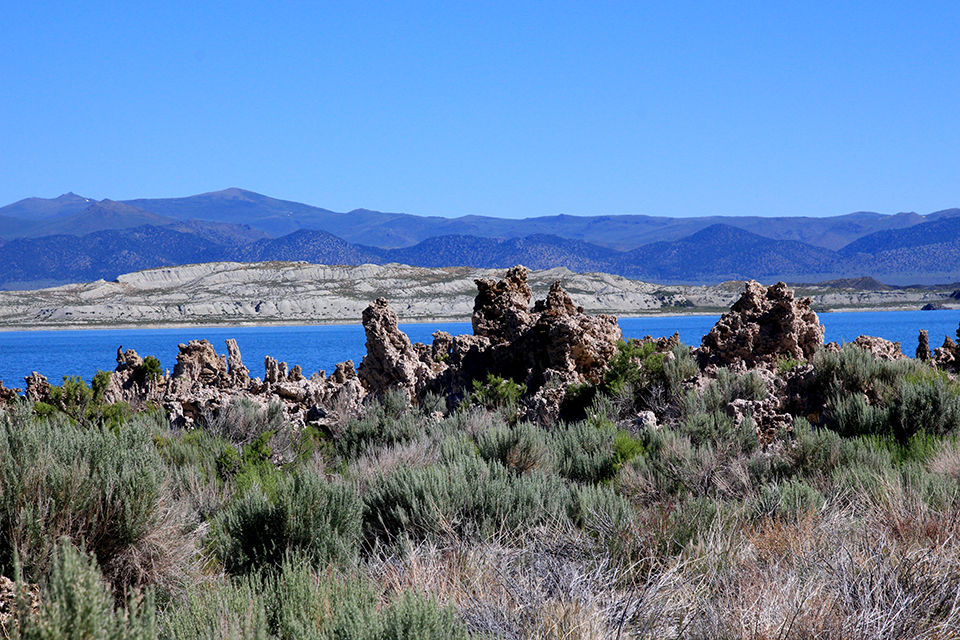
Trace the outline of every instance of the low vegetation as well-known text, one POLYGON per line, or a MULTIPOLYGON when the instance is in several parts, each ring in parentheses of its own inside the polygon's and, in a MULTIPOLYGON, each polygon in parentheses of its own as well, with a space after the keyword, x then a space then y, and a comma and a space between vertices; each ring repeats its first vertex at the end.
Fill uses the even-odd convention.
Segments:
POLYGON ((781 362, 767 374, 720 369, 697 384, 698 367, 686 345, 623 344, 602 383, 571 390, 564 420, 548 426, 525 423, 517 409, 522 390, 515 382, 493 377, 478 382, 458 409, 442 413, 434 398, 411 408, 404 393, 386 394, 333 433, 285 424, 282 411, 238 402, 196 429, 172 432, 160 412, 109 411, 81 381, 65 381, 55 406, 16 402, 0 410, 0 574, 15 579, 14 614, 0 620, 3 636, 23 638, 836 638, 949 638, 960 634, 960 384, 919 359, 881 360, 854 345, 818 353, 811 363, 781 362), (806 375, 819 404, 808 406, 771 438, 761 438, 752 416, 738 421, 727 408, 736 401, 760 402, 798 375, 806 375))

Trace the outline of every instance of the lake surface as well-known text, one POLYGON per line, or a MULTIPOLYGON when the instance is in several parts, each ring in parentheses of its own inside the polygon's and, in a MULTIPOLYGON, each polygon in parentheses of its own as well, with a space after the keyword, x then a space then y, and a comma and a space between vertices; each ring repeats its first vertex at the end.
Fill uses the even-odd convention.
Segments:
MULTIPOLYGON (((245 364, 254 376, 264 376, 264 356, 269 355, 292 366, 299 364, 307 376, 319 370, 331 373, 337 363, 350 359, 358 366, 366 351, 364 330, 360 325, 315 325, 308 326, 85 330, 0 332, 0 379, 9 387, 23 387, 23 377, 35 370, 48 377, 51 383, 58 385, 65 375, 77 375, 89 382, 97 371, 115 369, 117 348, 134 349, 142 356, 153 355, 159 358, 164 368, 172 370, 179 352, 178 345, 196 339, 208 339, 219 353, 226 353, 225 339, 236 338, 245 364)), ((960 310, 933 311, 844 312, 820 314, 826 341, 850 342, 860 335, 870 335, 901 342, 904 354, 914 355, 920 328, 929 330, 931 347, 941 346, 945 335, 955 339, 960 317, 960 310)), ((671 316, 665 317, 621 318, 620 325, 626 338, 670 336, 677 331, 685 344, 698 345, 720 316, 671 316)), ((472 333, 472 326, 468 323, 402 324, 402 328, 414 342, 431 343, 434 331, 443 330, 455 335, 472 333)))

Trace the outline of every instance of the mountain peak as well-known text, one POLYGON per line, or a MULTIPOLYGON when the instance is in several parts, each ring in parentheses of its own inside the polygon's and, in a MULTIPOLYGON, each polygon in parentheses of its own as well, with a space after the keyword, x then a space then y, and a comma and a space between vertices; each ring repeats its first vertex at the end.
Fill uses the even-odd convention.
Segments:
POLYGON ((234 187, 225 189, 201 194, 199 195, 206 197, 211 197, 223 200, 249 200, 254 199, 251 197, 265 197, 254 192, 234 187))

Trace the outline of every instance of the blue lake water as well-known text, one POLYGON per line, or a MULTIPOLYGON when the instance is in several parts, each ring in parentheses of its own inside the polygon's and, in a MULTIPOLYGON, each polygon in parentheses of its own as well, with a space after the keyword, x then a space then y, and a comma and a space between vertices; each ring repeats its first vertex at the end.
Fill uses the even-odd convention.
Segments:
MULTIPOLYGON (((315 325, 309 326, 249 327, 36 331, 0 332, 0 379, 9 387, 23 387, 23 377, 35 370, 57 385, 65 375, 77 375, 89 382, 97 371, 115 369, 117 347, 133 348, 142 356, 153 355, 159 358, 164 368, 172 370, 178 353, 178 344, 195 339, 208 339, 221 354, 226 352, 224 341, 229 338, 236 339, 245 363, 252 375, 262 377, 264 372, 264 356, 269 355, 292 366, 299 364, 307 376, 321 369, 331 373, 336 363, 351 359, 358 365, 365 352, 365 336, 361 325, 315 325)), ((827 341, 850 342, 860 335, 871 335, 901 342, 904 353, 911 356, 915 352, 919 330, 928 329, 932 347, 940 346, 945 335, 955 339, 960 317, 960 310, 931 311, 842 312, 820 314, 827 341)), ((626 338, 669 336, 678 331, 685 344, 697 345, 720 316, 672 316, 665 317, 621 318, 620 324, 626 338)), ((438 324, 402 324, 402 328, 414 342, 432 343, 431 333, 441 329, 455 335, 473 332, 470 323, 442 323, 438 324)))

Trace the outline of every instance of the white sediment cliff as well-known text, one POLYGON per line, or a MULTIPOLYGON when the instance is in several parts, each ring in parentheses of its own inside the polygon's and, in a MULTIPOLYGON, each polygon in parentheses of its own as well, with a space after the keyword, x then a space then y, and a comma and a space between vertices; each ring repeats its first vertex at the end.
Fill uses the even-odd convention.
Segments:
MULTIPOLYGON (((219 262, 159 268, 122 275, 114 282, 99 281, 32 291, 0 291, 0 327, 12 329, 131 325, 317 323, 358 323, 366 306, 377 297, 386 297, 401 320, 468 320, 472 314, 477 278, 500 278, 507 270, 462 268, 427 269, 396 264, 382 265, 330 266, 293 262, 240 263, 219 262)), ((666 313, 717 312, 733 303, 743 290, 743 283, 733 282, 712 286, 663 286, 600 273, 580 274, 561 268, 529 272, 529 282, 535 296, 544 297, 552 283, 559 279, 575 304, 592 314, 605 313, 623 316, 666 313)), ((944 301, 943 292, 902 290, 868 292, 827 290, 813 293, 813 304, 822 308, 910 306, 915 309, 930 301, 944 301)))

